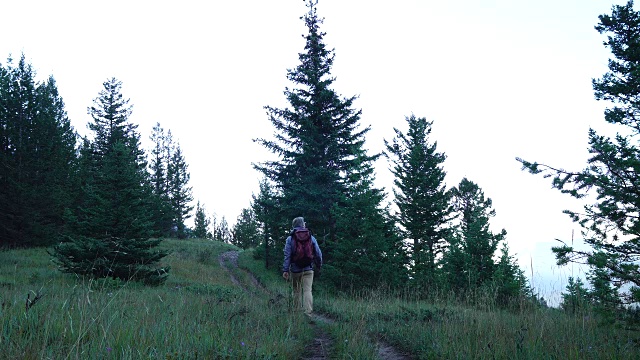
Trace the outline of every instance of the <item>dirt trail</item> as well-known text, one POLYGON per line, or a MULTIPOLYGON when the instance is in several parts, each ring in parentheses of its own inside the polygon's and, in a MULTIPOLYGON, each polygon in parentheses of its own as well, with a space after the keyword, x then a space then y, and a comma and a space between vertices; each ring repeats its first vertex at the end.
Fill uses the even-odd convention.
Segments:
MULTIPOLYGON (((333 324, 334 320, 319 314, 314 314, 310 325, 314 332, 314 341, 306 347, 304 354, 300 359, 303 360, 321 360, 330 358, 330 350, 333 345, 333 340, 317 323, 333 324)), ((242 269, 249 277, 251 281, 253 289, 247 288, 236 276, 233 270, 229 268, 228 264, 234 269, 238 269, 238 251, 228 251, 220 255, 218 259, 220 265, 229 275, 233 284, 239 286, 246 292, 251 293, 256 293, 255 289, 273 295, 270 291, 263 286, 251 272, 242 269)), ((404 355, 391 346, 382 342, 378 341, 378 355, 380 360, 409 360, 411 358, 404 355)))
POLYGON ((239 281, 233 272, 227 267, 226 262, 229 261, 234 267, 238 267, 238 259, 239 251, 229 251, 221 254, 218 259, 220 266, 229 274, 233 284, 241 287, 245 290, 247 290, 239 281))
POLYGON ((387 360, 410 360, 411 358, 401 353, 396 349, 392 346, 383 342, 378 341, 377 345, 378 347, 378 355, 380 359, 387 360))
POLYGON ((316 360, 329 359, 330 350, 333 345, 333 341, 329 335, 319 327, 315 324, 310 324, 314 330, 314 341, 306 347, 304 354, 301 358, 301 360, 316 360))
POLYGON ((228 251, 221 254, 218 259, 221 267, 226 270, 230 277, 234 285, 241 287, 245 292, 254 293, 256 289, 264 292, 269 293, 268 289, 265 288, 252 273, 247 271, 243 269, 243 270, 248 276, 251 282, 252 289, 247 288, 236 276, 234 273, 234 271, 227 266, 227 261, 233 269, 239 269, 238 265, 238 261, 239 251, 228 251))
MULTIPOLYGON (((379 359, 384 360, 409 360, 412 358, 403 354, 396 349, 392 346, 380 340, 377 341, 378 355, 379 359)), ((313 316, 315 321, 323 323, 332 324, 335 322, 333 319, 327 317, 320 314, 314 314, 313 316)), ((311 359, 317 359, 315 358, 308 358, 311 359)))

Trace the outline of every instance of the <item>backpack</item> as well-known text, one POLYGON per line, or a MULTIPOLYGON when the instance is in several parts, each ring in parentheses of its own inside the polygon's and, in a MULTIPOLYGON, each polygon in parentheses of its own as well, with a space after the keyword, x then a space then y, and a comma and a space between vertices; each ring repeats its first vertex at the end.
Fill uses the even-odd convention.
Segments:
POLYGON ((291 235, 293 248, 292 257, 292 262, 296 264, 297 266, 302 268, 306 267, 310 265, 314 262, 315 253, 315 249, 313 243, 311 239, 311 234, 309 230, 305 228, 298 228, 293 231, 291 235))

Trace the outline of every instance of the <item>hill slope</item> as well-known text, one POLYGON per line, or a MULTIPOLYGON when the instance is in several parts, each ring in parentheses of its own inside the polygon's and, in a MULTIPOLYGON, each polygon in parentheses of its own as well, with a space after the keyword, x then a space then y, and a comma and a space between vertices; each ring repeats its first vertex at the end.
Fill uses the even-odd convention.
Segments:
POLYGON ((570 316, 553 309, 523 309, 504 311, 489 306, 470 308, 444 301, 418 301, 409 291, 400 296, 389 296, 383 291, 344 295, 332 295, 324 291, 321 277, 314 282, 315 307, 319 314, 314 324, 309 324, 300 313, 291 309, 290 283, 283 281, 276 270, 265 270, 261 262, 254 260, 251 251, 241 251, 233 246, 205 240, 165 240, 162 245, 173 252, 163 261, 172 268, 167 282, 160 287, 146 287, 139 284, 108 279, 92 280, 59 273, 51 262, 45 249, 35 249, 0 251, 0 357, 15 359, 85 359, 90 358, 147 359, 294 359, 349 358, 359 359, 506 358, 619 359, 640 357, 637 332, 598 325, 596 318, 587 314, 570 316))

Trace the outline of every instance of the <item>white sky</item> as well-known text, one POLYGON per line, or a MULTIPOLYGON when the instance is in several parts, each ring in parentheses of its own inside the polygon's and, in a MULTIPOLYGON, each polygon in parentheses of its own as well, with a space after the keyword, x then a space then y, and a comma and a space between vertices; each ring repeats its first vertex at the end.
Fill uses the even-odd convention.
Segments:
MULTIPOLYGON (((496 231, 505 227, 509 245, 541 294, 555 302, 566 285, 567 276, 580 274, 577 267, 556 268, 550 249, 556 238, 579 241, 580 231, 561 210, 581 208, 581 204, 550 188, 550 180, 521 171, 516 156, 574 170, 583 169, 587 158, 587 133, 589 126, 612 133, 618 129, 606 127, 602 114, 605 104, 595 102, 590 80, 603 75, 610 53, 602 44, 604 38, 594 30, 600 14, 609 13, 613 4, 623 4, 627 1, 573 0, 483 0, 431 1, 320 0, 317 11, 324 19, 325 45, 336 50, 334 90, 346 97, 360 95, 354 106, 363 110, 361 126, 371 126, 366 145, 372 153, 383 150, 383 139, 392 140, 394 126, 406 132, 405 116, 413 114, 435 121, 431 139, 446 156, 447 186, 456 186, 464 176, 477 183, 494 203, 497 214, 492 223, 496 231)), ((5 2, 0 27, 0 64, 11 54, 16 60, 23 51, 41 80, 53 74, 74 128, 87 135, 87 110, 107 79, 114 76, 123 82, 123 92, 134 106, 131 121, 137 124, 147 147, 153 125, 158 122, 178 140, 188 162, 194 198, 204 204, 208 212, 233 223, 243 207, 248 207, 261 177, 250 165, 272 155, 251 140, 258 137, 272 138, 273 130, 262 106, 288 106, 282 92, 287 85, 286 69, 298 66, 298 53, 303 51, 305 26, 299 18, 307 11, 302 0, 187 1, 43 1, 25 0, 5 2)), ((383 158, 377 165, 377 184, 391 194, 392 176, 383 158)))

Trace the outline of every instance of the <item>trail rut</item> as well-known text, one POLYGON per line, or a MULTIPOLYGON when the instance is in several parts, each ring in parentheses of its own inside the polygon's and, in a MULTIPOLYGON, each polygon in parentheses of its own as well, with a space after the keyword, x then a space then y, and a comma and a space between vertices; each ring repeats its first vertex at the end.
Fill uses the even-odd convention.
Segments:
MULTIPOLYGON (((319 323, 330 324, 334 324, 334 320, 320 314, 314 314, 310 323, 314 333, 314 340, 305 349, 304 353, 299 360, 314 360, 331 359, 330 355, 334 342, 327 332, 323 330, 319 323)), ((242 269, 248 276, 251 282, 251 289, 239 280, 235 274, 235 270, 239 269, 238 264, 239 251, 228 251, 220 255, 218 259, 220 265, 229 275, 233 284, 241 288, 248 293, 264 292, 270 295, 274 295, 263 286, 251 272, 242 269)), ((381 341, 377 341, 378 353, 379 360, 409 360, 412 358, 403 354, 392 346, 381 341)))

